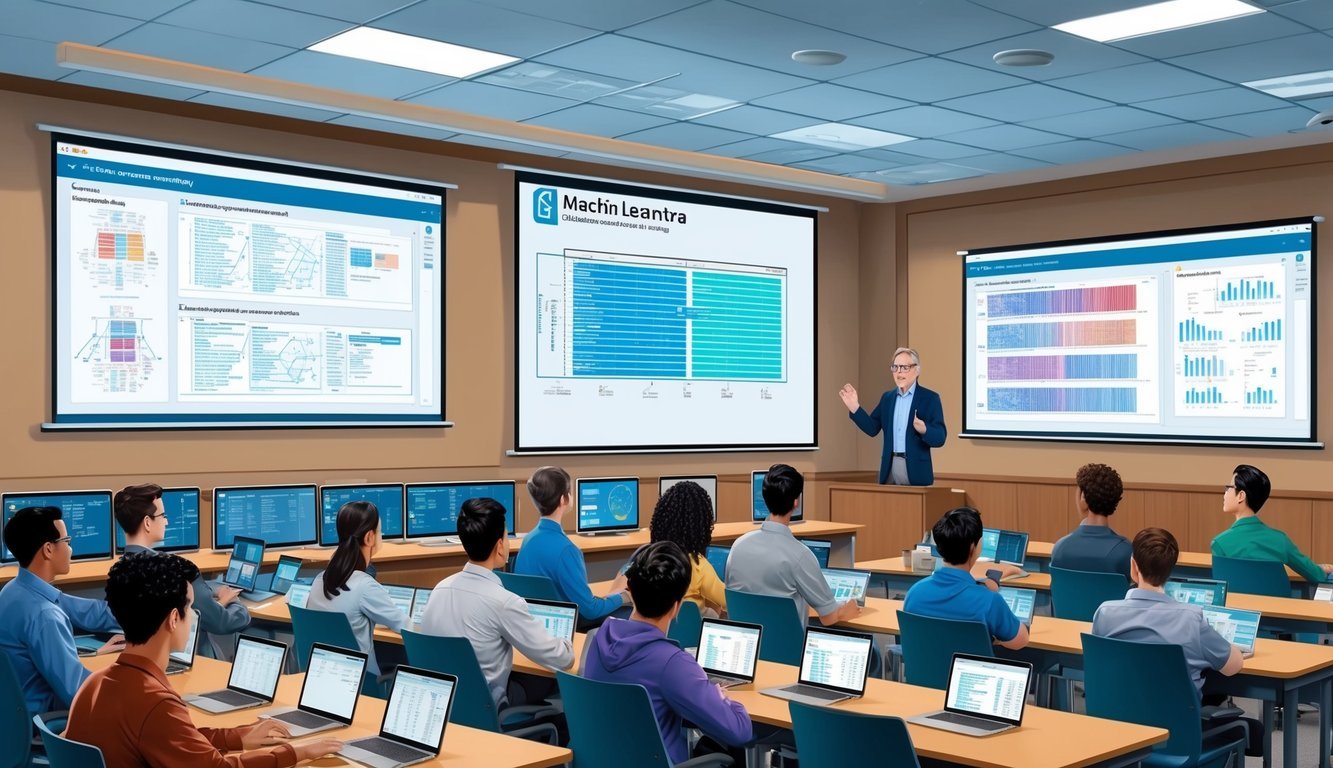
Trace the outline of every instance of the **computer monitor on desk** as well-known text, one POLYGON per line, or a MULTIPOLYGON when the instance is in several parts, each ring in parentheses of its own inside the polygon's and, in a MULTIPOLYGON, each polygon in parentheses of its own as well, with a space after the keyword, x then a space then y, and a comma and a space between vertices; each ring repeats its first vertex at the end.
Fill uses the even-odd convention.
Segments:
POLYGON ((453 539, 458 533, 458 517, 465 502, 474 498, 492 498, 505 508, 507 532, 512 536, 515 530, 516 498, 514 481, 464 481, 456 482, 412 483, 406 485, 405 540, 429 546, 459 543, 453 539))
POLYGON ((678 483, 688 481, 693 482, 701 486, 708 495, 712 509, 712 514, 715 522, 717 518, 717 475, 699 475, 697 476, 664 476, 659 478, 659 499, 666 493, 669 488, 678 483))
POLYGON ((404 486, 400 483, 388 484, 336 485, 321 486, 319 490, 320 524, 319 545, 325 548, 338 545, 337 514, 344 504, 355 501, 367 501, 374 504, 379 512, 381 523, 381 535, 385 541, 402 539, 404 531, 404 486))
POLYGON ((576 503, 577 507, 576 530, 580 535, 593 535, 609 533, 622 534, 639 529, 639 481, 637 477, 617 478, 579 478, 576 482, 576 503))
MULTIPOLYGON (((83 491, 5 492, 0 501, 4 513, 0 528, 0 537, 4 526, 21 509, 29 507, 51 506, 60 508, 75 560, 90 560, 109 559, 112 555, 113 541, 112 493, 108 490, 87 490, 83 491)), ((18 559, 4 546, 0 546, 0 563, 13 563, 18 559)))
MULTIPOLYGON (((184 552, 197 551, 200 547, 199 513, 200 499, 200 489, 196 487, 163 488, 161 500, 167 521, 167 530, 165 539, 153 547, 157 552, 184 552)), ((116 552, 123 552, 125 545, 125 535, 119 524, 115 524, 116 552)))
MULTIPOLYGON (((761 523, 768 517, 769 511, 762 495, 762 490, 767 470, 754 470, 751 474, 752 506, 752 522, 761 523)), ((797 502, 796 508, 791 518, 792 523, 804 522, 803 511, 803 492, 797 502)))
POLYGON ((301 485, 221 487, 213 489, 214 513, 213 527, 215 551, 225 551, 231 549, 235 537, 242 536, 263 540, 269 549, 294 548, 315 545, 317 538, 316 485, 301 485))

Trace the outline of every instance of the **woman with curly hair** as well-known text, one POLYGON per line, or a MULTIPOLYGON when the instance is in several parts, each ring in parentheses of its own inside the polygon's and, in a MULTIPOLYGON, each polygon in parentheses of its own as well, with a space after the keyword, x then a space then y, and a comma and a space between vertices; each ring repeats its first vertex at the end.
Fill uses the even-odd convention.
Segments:
POLYGON ((684 599, 696 603, 705 616, 723 614, 726 606, 725 587, 707 558, 706 551, 711 542, 714 515, 710 498, 702 486, 690 481, 682 481, 673 485, 659 498, 650 524, 651 542, 671 541, 678 545, 687 555, 691 564, 691 580, 684 599))

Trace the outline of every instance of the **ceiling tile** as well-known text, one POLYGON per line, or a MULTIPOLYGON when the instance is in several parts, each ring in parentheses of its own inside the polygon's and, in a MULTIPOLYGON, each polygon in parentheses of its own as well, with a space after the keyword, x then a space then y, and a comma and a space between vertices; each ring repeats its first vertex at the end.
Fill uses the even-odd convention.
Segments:
POLYGON ((324 16, 301 13, 244 0, 195 0, 155 20, 160 23, 298 48, 303 48, 346 30, 353 26, 348 22, 335 20, 324 16))
POLYGON ((1022 35, 989 42, 985 44, 943 54, 945 58, 1034 80, 1043 81, 1143 62, 1142 56, 1053 29, 1044 29, 1022 35), (1003 67, 994 63, 993 56, 1000 51, 1013 49, 1040 49, 1054 54, 1054 61, 1048 65, 1035 67, 1003 67))
POLYGON ((520 63, 475 77, 472 81, 540 94, 555 96, 579 102, 588 101, 639 85, 638 82, 532 62, 520 63))
POLYGON ((882 170, 899 165, 855 154, 844 154, 793 164, 792 167, 832 174, 843 175, 873 171, 882 170))
POLYGON ((190 0, 43 0, 54 5, 87 9, 143 20, 152 19, 190 0))
POLYGON ((1081 138, 1087 138, 1169 124, 1177 121, 1170 117, 1129 107, 1116 106, 1022 123, 1025 126, 1081 138))
POLYGON ((215 92, 207 92, 190 99, 191 103, 196 103, 247 111, 284 116, 316 122, 325 122, 341 116, 342 113, 291 105, 259 99, 250 98, 215 92))
POLYGON ((619 136, 619 139, 663 147, 690 151, 694 151, 732 143, 754 137, 753 135, 702 125, 679 122, 619 136))
POLYGON ((1154 61, 1051 81, 1050 85, 1119 103, 1127 103, 1218 89, 1227 84, 1223 81, 1169 64, 1154 61))
POLYGON ((1090 161, 1134 152, 1135 150, 1102 142, 1086 140, 1078 140, 1062 143, 1026 148, 1015 150, 1014 154, 1026 156, 1057 164, 1069 164, 1090 161))
POLYGON ((1109 106, 1108 102, 1040 84, 1036 83, 1003 90, 963 97, 944 102, 940 106, 980 115, 1001 121, 1022 122, 1109 106))
POLYGON ((139 94, 159 98, 178 100, 186 100, 204 93, 198 90, 105 74, 85 71, 76 71, 63 78, 61 82, 83 85, 113 91, 139 94))
POLYGON ((431 139, 446 139, 455 135, 452 131, 408 124, 357 115, 344 115, 329 121, 330 123, 377 131, 384 133, 405 135, 431 139))
POLYGON ((294 81, 322 87, 332 88, 384 98, 396 99, 453 81, 440 75, 312 51, 299 51, 280 60, 253 70, 250 74, 294 81))
POLYGON ((266 4, 306 13, 311 13, 361 24, 365 23, 384 15, 418 2, 418 0, 261 0, 266 4))
POLYGON ((1299 102, 1302 106, 1321 111, 1324 110, 1333 109, 1333 96, 1324 96, 1311 99, 1304 99, 1299 102))
POLYGON ((290 48, 252 40, 241 39, 199 30, 186 29, 157 23, 146 23, 114 39, 106 47, 179 61, 241 72, 246 72, 293 52, 290 48))
POLYGON ((59 43, 66 41, 94 45, 102 44, 140 25, 140 20, 30 0, 5 0, 0 5, 0 29, 5 35, 59 43))
POLYGON ((996 121, 990 119, 933 106, 915 106, 863 117, 848 121, 855 124, 919 138, 925 138, 995 125, 996 121))
POLYGON ((1301 35, 1190 55, 1171 59, 1171 63, 1212 76, 1237 83, 1280 76, 1333 69, 1333 40, 1320 32, 1301 35))
POLYGON ((1260 137, 1280 135, 1293 131, 1305 129, 1306 122, 1317 112, 1300 106, 1292 106, 1279 109, 1207 120, 1203 123, 1216 128, 1254 137, 1260 137))
POLYGON ((1008 75, 937 58, 923 58, 839 79, 837 84, 920 102, 936 102, 951 98, 1025 84, 1025 80, 1008 75))
POLYGON ((738 107, 717 112, 697 118, 690 122, 715 126, 733 130, 763 136, 817 124, 821 119, 749 105, 743 105, 738 107))
POLYGON ((524 58, 529 57, 591 37, 598 32, 586 28, 463 0, 423 0, 402 10, 376 19, 370 26, 524 58))
POLYGON ((828 83, 820 83, 754 100, 753 104, 833 121, 842 121, 851 118, 910 105, 911 102, 828 83))
POLYGON ((1178 124, 1144 129, 1124 133, 1112 134, 1101 137, 1104 141, 1141 150, 1152 150, 1241 139, 1239 135, 1200 124, 1186 123, 1178 124))
POLYGON ((21 76, 55 80, 69 75, 71 71, 56 64, 55 43, 44 41, 0 35, 0 71, 21 76))
POLYGON ((525 123, 605 137, 614 137, 665 124, 671 121, 648 115, 596 105, 585 104, 575 106, 525 121, 525 123))
POLYGON ((953 142, 930 139, 926 139, 893 145, 897 153, 939 160, 946 160, 978 154, 977 147, 961 145, 953 142))
POLYGON ((1123 0, 1079 0, 1075 3, 1068 0, 971 0, 977 4, 1044 26, 1051 26, 1071 20, 1105 14, 1143 3, 1123 0))
POLYGON ((1270 13, 1278 14, 1314 28, 1322 30, 1333 29, 1333 4, 1323 0, 1298 0, 1271 8, 1270 13))
POLYGON ((865 178, 890 184, 905 185, 918 185, 970 178, 987 175, 983 170, 940 162, 905 166, 867 175, 856 174, 858 178, 865 178))
MULTIPOLYGON (((534 155, 556 157, 563 156, 567 154, 564 150, 559 150, 486 137, 458 134, 449 138, 450 142, 534 155)), ((606 160, 602 158, 588 158, 587 162, 605 164, 606 160)))
POLYGON ((690 93, 660 85, 642 85, 596 99, 596 103, 676 120, 688 120, 739 106, 741 102, 709 94, 690 93))
POLYGON ((782 149, 800 149, 805 147, 797 143, 764 137, 760 137, 702 150, 706 154, 737 158, 747 157, 766 152, 782 149))
POLYGON ((512 10, 544 18, 550 18, 598 30, 613 31, 696 4, 700 0, 616 0, 612 3, 605 0, 563 0, 557 4, 546 0, 477 0, 483 4, 512 10))
POLYGON ((1140 108, 1171 115, 1180 119, 1196 121, 1232 115, 1276 109, 1288 106, 1289 102, 1249 88, 1236 86, 1219 90, 1148 101, 1135 104, 1140 108))
POLYGON ((951 134, 947 138, 951 141, 982 148, 1001 151, 1054 143, 1065 141, 1067 137, 1017 125, 999 125, 951 134))
POLYGON ((407 101, 425 105, 503 119, 520 121, 571 106, 572 102, 562 98, 463 80, 412 98, 407 101))
POLYGON ((957 165, 974 168, 992 173, 1014 172, 1039 168, 1049 167, 1051 163, 1037 159, 1002 153, 989 154, 958 159, 950 162, 957 165))
POLYGON ((1309 31, 1307 27, 1272 13, 1259 13, 1212 23, 1117 41, 1109 45, 1158 59, 1168 58, 1206 51, 1210 51, 1301 34, 1309 31))
POLYGON ((753 161, 784 165, 810 161, 834 155, 839 153, 833 150, 797 145, 797 148, 789 148, 773 150, 749 156, 743 158, 753 161))

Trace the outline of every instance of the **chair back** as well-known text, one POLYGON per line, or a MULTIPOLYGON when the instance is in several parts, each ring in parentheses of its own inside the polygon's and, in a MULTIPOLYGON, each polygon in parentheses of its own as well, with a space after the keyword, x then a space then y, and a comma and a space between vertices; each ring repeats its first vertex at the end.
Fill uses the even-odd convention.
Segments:
POLYGON ((31 752, 32 727, 26 707, 26 702, 16 674, 5 653, 0 652, 0 715, 0 744, 11 745, 0 750, 0 768, 29 768, 31 752))
POLYGON ((526 599, 536 599, 556 601, 563 600, 556 590, 553 582, 546 576, 507 573, 502 571, 497 571, 496 573, 505 589, 526 599))
POLYGON ((569 747, 574 751, 573 768, 623 768, 628 765, 637 768, 672 768, 646 689, 640 685, 600 682, 558 671, 556 675, 564 705, 570 738, 569 747), (615 713, 614 727, 608 728, 607 713, 615 713))
POLYGON ((687 600, 682 602, 680 611, 669 627, 668 638, 676 642, 681 648, 698 647, 702 628, 702 618, 701 611, 697 603, 687 600))
POLYGON ((755 594, 726 589, 728 617, 736 621, 759 624, 763 629, 758 658, 767 661, 796 666, 801 665, 805 632, 804 622, 797 619, 794 601, 786 597, 755 594))
POLYGON ((105 768, 105 761, 99 748, 67 739, 52 732, 40 716, 35 716, 32 721, 40 734, 47 759, 51 768, 105 768))
POLYGON ((896 768, 920 768, 911 737, 902 718, 858 713, 830 707, 814 706, 792 701, 789 708, 801 768, 846 768, 850 766, 892 766, 896 768), (868 760, 866 746, 874 744, 873 758, 868 760))
POLYGON ((899 610, 897 614, 902 648, 905 683, 941 689, 947 688, 953 654, 963 653, 981 656, 994 656, 993 645, 989 629, 980 622, 936 618, 899 610))
POLYGON ((1139 642, 1099 637, 1084 632, 1082 637, 1087 715, 1163 728, 1170 732, 1168 740, 1154 749, 1155 753, 1180 756, 1188 764, 1197 763, 1202 749, 1202 733, 1199 695, 1188 670, 1182 648, 1175 644, 1139 642))
POLYGON ((359 645, 346 615, 340 612, 324 611, 288 605, 292 623, 297 662, 300 673, 307 670, 313 643, 319 642, 343 648, 358 649, 359 645))
POLYGON ((1269 560, 1258 560, 1213 556, 1212 561, 1212 575, 1214 579, 1226 582, 1229 592, 1234 592, 1279 597, 1292 597, 1292 586, 1284 565, 1280 562, 1269 560))
POLYGON ((1050 567, 1052 612, 1056 618, 1088 622, 1092 620, 1097 609, 1103 602, 1123 599, 1131 584, 1121 573, 1084 571, 1050 567))
POLYGON ((471 643, 467 638, 430 635, 404 629, 402 636, 409 664, 429 670, 451 674, 457 677, 453 706, 450 711, 450 721, 468 727, 495 732, 501 732, 495 704, 471 643))

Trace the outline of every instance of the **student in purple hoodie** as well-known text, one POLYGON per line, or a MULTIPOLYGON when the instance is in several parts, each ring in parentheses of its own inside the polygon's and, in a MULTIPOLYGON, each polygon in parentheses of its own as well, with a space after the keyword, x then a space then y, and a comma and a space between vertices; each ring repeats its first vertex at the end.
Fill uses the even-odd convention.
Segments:
MULTIPOLYGON (((643 546, 632 558, 626 574, 634 608, 629 620, 609 618, 591 639, 582 675, 592 680, 643 685, 647 690, 668 755, 673 764, 683 762, 690 757, 682 720, 688 720, 712 739, 736 748, 752 741, 752 722, 743 705, 729 698, 722 688, 710 682, 696 660, 666 637, 666 631, 678 612, 691 578, 691 567, 685 552, 674 542, 666 541, 643 546)), ((704 739, 695 752, 709 752, 704 739)))

